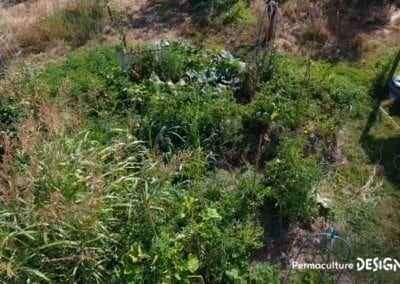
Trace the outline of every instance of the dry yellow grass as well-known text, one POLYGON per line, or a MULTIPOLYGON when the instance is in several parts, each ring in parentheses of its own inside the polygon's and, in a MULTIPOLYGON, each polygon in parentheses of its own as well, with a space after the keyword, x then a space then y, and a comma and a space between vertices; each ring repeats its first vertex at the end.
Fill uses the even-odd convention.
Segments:
POLYGON ((38 49, 42 49, 46 35, 44 33, 42 28, 39 23, 40 18, 51 12, 54 7, 54 2, 52 2, 41 0, 29 1, 9 7, 0 6, 0 26, 12 35, 15 40, 21 47, 34 46, 38 49))
POLYGON ((36 126, 33 118, 29 117, 23 122, 21 126, 21 130, 18 134, 18 140, 21 147, 22 153, 25 154, 31 155, 33 152, 40 139, 40 134, 38 131, 37 126, 36 126))
MULTIPOLYGON (((0 6, 0 28, 10 33, 21 48, 27 51, 36 53, 46 50, 44 61, 49 57, 60 58, 68 49, 68 40, 55 36, 63 25, 58 25, 50 34, 51 40, 49 40, 49 33, 43 25, 41 20, 64 5, 69 5, 75 1, 59 0, 29 0, 17 5, 4 7, 0 6)), ((289 0, 281 5, 281 15, 278 28, 276 42, 278 49, 293 52, 303 52, 302 48, 303 42, 311 42, 319 45, 337 45, 337 35, 331 32, 335 25, 327 20, 327 14, 331 6, 329 0, 289 0)), ((190 31, 190 24, 185 23, 177 26, 171 26, 167 24, 168 19, 160 19, 156 8, 162 1, 136 0, 109 0, 109 4, 112 9, 119 12, 130 22, 143 23, 143 26, 129 27, 126 34, 127 41, 131 43, 153 42, 162 39, 175 39, 183 35, 186 29, 190 31)), ((119 35, 111 25, 107 25, 104 29, 100 42, 119 43, 119 35)), ((253 14, 260 16, 265 5, 263 0, 253 0, 252 5, 253 14)), ((369 13, 370 22, 384 21, 387 10, 369 13)), ((398 24, 400 16, 392 11, 392 28, 387 30, 391 37, 400 32, 393 28, 398 24)), ((237 32, 227 30, 222 32, 226 34, 224 38, 224 44, 230 41, 237 42, 237 32)), ((100 38, 95 38, 91 43, 98 44, 100 38)), ((376 36, 370 32, 366 37, 371 38, 376 36)), ((397 9, 388 5, 387 9, 397 9)), ((353 24, 352 29, 358 29, 353 24)), ((188 19, 191 15, 185 15, 188 19)))
POLYGON ((110 2, 110 6, 116 10, 128 15, 136 12, 139 10, 149 2, 148 0, 113 0, 111 1, 110 2))
POLYGON ((12 169, 12 157, 13 145, 11 140, 6 135, 2 135, 1 137, 0 135, 0 145, 3 152, 0 158, 0 197, 6 201, 8 200, 10 194, 9 189, 9 177, 11 173, 12 169))
POLYGON ((303 15, 309 12, 313 5, 314 4, 312 0, 298 0, 296 1, 289 1, 282 6, 282 13, 285 17, 290 18, 297 18, 303 14, 303 15))
MULTIPOLYGON (((0 29, 11 35, 17 44, 22 48, 29 51, 38 52, 43 51, 50 46, 59 45, 58 41, 62 39, 69 39, 72 37, 81 37, 87 35, 82 35, 82 31, 70 25, 68 26, 63 23, 62 14, 64 12, 58 13, 65 9, 65 13, 75 17, 80 17, 78 11, 82 13, 82 17, 86 13, 90 13, 91 5, 96 2, 91 3, 82 1, 52 0, 53 1, 39 0, 30 0, 13 6, 7 6, 0 4, 0 29)), ((102 7, 100 5, 94 7, 102 7)))
POLYGON ((58 108, 55 104, 49 103, 43 103, 39 108, 39 113, 38 117, 40 122, 41 122, 48 132, 50 136, 54 136, 58 133, 62 133, 63 131, 63 125, 61 122, 61 117, 60 112, 58 108))
POLYGON ((391 12, 390 21, 390 25, 392 26, 396 26, 400 25, 400 9, 393 9, 391 12))
MULTIPOLYGON (((58 33, 58 29, 55 29, 52 34, 43 24, 43 19, 52 14, 66 5, 73 5, 74 2, 65 0, 54 0, 50 1, 42 0, 30 0, 13 6, 5 6, 0 4, 0 30, 4 30, 12 36, 19 47, 29 52, 37 53, 54 47, 59 50, 61 46, 65 46, 64 42, 53 33, 58 33)), ((154 27, 155 28, 144 27, 146 28, 130 29, 127 32, 127 40, 131 42, 149 42, 161 39, 174 39, 179 37, 180 33, 180 27, 172 29, 164 30, 154 27)), ((140 15, 142 11, 147 9, 149 2, 148 0, 110 0, 109 5, 111 9, 120 13, 130 19, 137 17, 148 17, 145 15, 140 15)), ((118 34, 108 25, 104 28, 104 35, 101 41, 118 42, 119 38, 118 34)))
POLYGON ((320 17, 316 17, 318 18, 311 18, 309 23, 302 35, 302 37, 303 41, 308 42, 312 42, 316 44, 323 44, 328 40, 329 34, 329 33, 326 27, 327 26, 326 21, 326 20, 320 17))

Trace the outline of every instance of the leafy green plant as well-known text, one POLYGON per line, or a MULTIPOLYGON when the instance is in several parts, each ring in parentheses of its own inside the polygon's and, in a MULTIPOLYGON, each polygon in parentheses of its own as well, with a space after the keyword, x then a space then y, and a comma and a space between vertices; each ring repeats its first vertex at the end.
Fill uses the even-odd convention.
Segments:
POLYGON ((9 97, 4 95, 0 95, 0 131, 8 132, 12 130, 13 125, 15 126, 16 122, 17 122, 20 115, 20 113, 18 108, 14 101, 9 97))
POLYGON ((241 273, 236 269, 226 271, 226 276, 227 274, 230 283, 269 283, 274 284, 281 283, 279 276, 278 270, 271 266, 267 263, 261 263, 255 266, 254 266, 247 272, 241 273))
POLYGON ((286 217, 294 219, 308 216, 312 216, 313 210, 317 209, 312 194, 312 190, 315 183, 321 175, 321 171, 314 157, 304 157, 304 142, 294 140, 287 140, 280 145, 278 152, 278 157, 273 161, 266 164, 266 174, 267 182, 283 213, 286 217))

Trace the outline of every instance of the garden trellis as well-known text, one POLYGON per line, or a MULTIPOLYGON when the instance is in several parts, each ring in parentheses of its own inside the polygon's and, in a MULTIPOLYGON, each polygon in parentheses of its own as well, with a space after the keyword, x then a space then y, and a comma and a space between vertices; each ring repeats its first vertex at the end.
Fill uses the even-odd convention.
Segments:
POLYGON ((141 54, 148 53, 162 53, 167 51, 167 47, 162 47, 160 48, 153 49, 147 50, 134 51, 130 52, 123 49, 119 49, 118 52, 121 70, 124 72, 129 72, 129 70, 133 67, 132 64, 134 57, 141 54))
MULTIPOLYGON (((333 262, 337 262, 341 264, 349 263, 352 253, 351 245, 344 239, 337 235, 337 232, 334 228, 330 227, 322 233, 313 234, 308 237, 302 244, 297 254, 292 261, 292 263, 288 273, 286 276, 284 283, 290 283, 290 278, 293 272, 293 263, 298 262, 306 262, 312 264, 329 264, 333 262), (312 257, 309 259, 306 257, 312 257)), ((333 283, 338 283, 345 272, 344 268, 339 270, 319 270, 319 276, 318 283, 329 283, 328 279, 333 281, 333 283)))

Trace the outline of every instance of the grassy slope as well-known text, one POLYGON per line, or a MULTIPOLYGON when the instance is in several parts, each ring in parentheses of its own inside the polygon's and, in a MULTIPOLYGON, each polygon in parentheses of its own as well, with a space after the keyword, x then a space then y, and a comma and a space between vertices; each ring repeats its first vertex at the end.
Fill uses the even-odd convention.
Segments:
MULTIPOLYGON (((365 109, 365 116, 346 125, 340 137, 346 162, 338 166, 332 176, 328 178, 328 184, 324 184, 323 187, 333 199, 333 209, 336 216, 332 222, 352 243, 355 257, 390 257, 399 258, 400 254, 398 241, 400 232, 398 226, 400 216, 399 203, 399 194, 400 184, 397 158, 400 153, 400 129, 398 125, 400 121, 397 112, 398 104, 391 104, 386 97, 382 98, 381 84, 387 77, 376 74, 378 88, 372 86, 368 95, 370 99, 365 109)), ((382 54, 394 54, 396 45, 391 41, 386 40, 378 49, 363 54, 359 68, 356 72, 360 74, 367 73, 373 64, 372 62, 383 63, 383 59, 379 59, 382 54)), ((391 283, 397 281, 395 273, 380 272, 367 274, 363 272, 354 275, 356 280, 373 282, 386 280, 391 283)))

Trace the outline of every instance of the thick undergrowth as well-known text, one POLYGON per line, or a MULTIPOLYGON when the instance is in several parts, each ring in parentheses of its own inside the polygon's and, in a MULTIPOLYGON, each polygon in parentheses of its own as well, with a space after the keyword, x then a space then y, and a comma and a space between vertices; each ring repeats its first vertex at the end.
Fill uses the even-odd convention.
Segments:
POLYGON ((223 50, 205 49, 182 42, 163 42, 156 46, 138 46, 128 73, 121 70, 115 48, 105 46, 71 53, 64 62, 50 65, 41 69, 26 67, 7 77, 2 91, 7 101, 0 123, 3 129, 0 152, 0 241, 0 279, 7 282, 150 283, 254 281, 258 283, 279 283, 278 269, 266 263, 251 264, 251 253, 263 247, 262 236, 269 233, 260 224, 259 217, 268 218, 261 209, 266 204, 275 204, 283 218, 295 223, 307 223, 318 215, 318 193, 316 187, 338 161, 335 151, 338 132, 347 122, 364 117, 369 77, 350 69, 317 62, 307 62, 282 54, 267 54, 257 70, 223 50), (250 97, 244 104, 239 98, 250 97))

